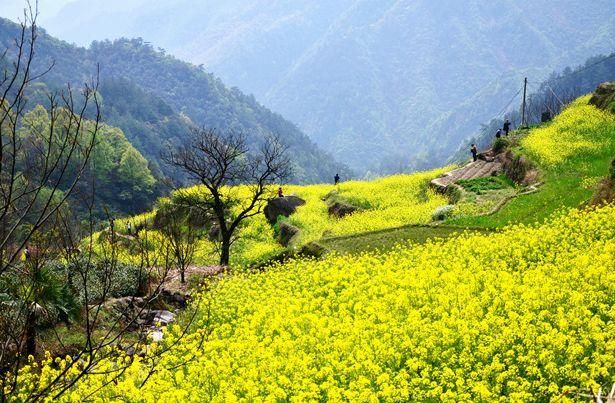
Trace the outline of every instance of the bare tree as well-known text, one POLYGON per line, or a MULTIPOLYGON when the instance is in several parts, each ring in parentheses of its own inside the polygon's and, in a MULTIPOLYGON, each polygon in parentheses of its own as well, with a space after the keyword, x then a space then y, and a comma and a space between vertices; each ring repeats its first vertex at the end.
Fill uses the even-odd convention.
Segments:
POLYGON ((188 220, 184 220, 172 214, 164 231, 167 236, 167 240, 175 260, 176 267, 180 274, 180 283, 185 284, 185 273, 187 269, 192 263, 196 247, 196 232, 194 227, 188 220))
MULTIPOLYGON (((46 321, 53 332, 58 319, 77 320, 85 340, 58 375, 20 397, 28 401, 48 400, 63 395, 84 377, 99 371, 99 364, 117 357, 124 351, 144 352, 144 339, 135 341, 134 334, 145 335, 146 330, 139 320, 158 300, 172 260, 170 249, 163 250, 157 259, 150 258, 146 233, 135 243, 144 265, 139 266, 138 280, 154 278, 159 279, 148 286, 148 292, 136 309, 110 322, 103 303, 111 296, 118 267, 118 237, 111 219, 106 242, 96 246, 93 235, 98 228, 93 218, 95 185, 91 180, 91 193, 84 200, 90 221, 85 229, 79 226, 68 205, 91 166, 90 157, 96 145, 101 119, 100 106, 97 92, 98 78, 83 86, 78 97, 70 87, 64 92, 49 94, 46 109, 50 122, 43 127, 26 127, 24 120, 29 108, 27 94, 29 86, 52 68, 53 63, 38 74, 33 73, 38 33, 36 22, 37 12, 29 4, 13 47, 0 54, 0 392, 0 401, 4 402, 20 392, 20 370, 29 355, 36 353, 37 331, 41 321, 46 321), (62 258, 66 277, 52 270, 53 263, 62 258), (69 306, 71 296, 78 296, 80 306, 69 306), (95 275, 99 283, 94 294, 92 285, 95 275), (80 309, 82 314, 78 319, 73 316, 80 309)), ((177 343, 180 338, 171 345, 167 345, 154 355, 143 354, 148 370, 153 373, 162 356, 177 343)), ((130 363, 118 364, 111 381, 121 376, 130 363)), ((184 333, 188 330, 196 311, 186 317, 184 333)), ((57 340, 62 345, 62 338, 56 334, 57 340)))
POLYGON ((9 51, 3 53, 2 63, 10 66, 0 73, 0 274, 8 270, 18 257, 32 236, 57 212, 70 196, 79 181, 85 173, 90 155, 94 147, 101 117, 96 81, 91 85, 86 84, 81 92, 82 97, 77 101, 70 87, 66 93, 49 95, 48 112, 50 116, 50 125, 37 135, 44 140, 31 145, 18 133, 28 106, 26 92, 30 84, 41 76, 32 73, 36 42, 38 37, 35 12, 30 9, 21 28, 20 37, 15 40, 14 59, 8 63, 9 51), (85 128, 86 115, 93 108, 93 125, 85 128), (88 136, 83 134, 84 130, 89 130, 88 136))
POLYGON ((164 158, 168 164, 178 167, 204 187, 207 195, 197 203, 197 207, 212 213, 219 228, 220 242, 220 265, 228 266, 230 258, 230 251, 236 231, 243 221, 261 213, 268 196, 272 193, 271 187, 274 183, 283 181, 290 176, 290 162, 286 155, 286 148, 276 137, 267 137, 256 152, 251 152, 245 134, 232 132, 220 133, 212 129, 198 129, 194 131, 191 143, 176 150, 171 150, 164 158), (243 184, 249 190, 242 195, 233 185, 243 184))

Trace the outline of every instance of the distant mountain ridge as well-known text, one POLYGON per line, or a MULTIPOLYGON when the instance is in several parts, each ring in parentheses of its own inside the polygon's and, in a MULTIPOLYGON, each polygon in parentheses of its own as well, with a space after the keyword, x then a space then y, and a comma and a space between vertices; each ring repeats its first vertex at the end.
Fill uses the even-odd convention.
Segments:
POLYGON ((308 0, 244 0, 212 1, 115 0, 104 2, 76 0, 46 24, 65 39, 82 42, 97 38, 120 36, 140 36, 184 59, 203 64, 227 82, 253 93, 268 106, 296 123, 320 145, 360 171, 387 172, 437 166, 444 162, 464 138, 479 130, 480 124, 495 115, 519 88, 525 75, 540 83, 553 70, 580 63, 589 57, 615 50, 615 9, 611 0, 580 1, 488 0, 404 0, 315 2, 308 0))
MULTIPOLYGON (((171 146, 175 146, 185 142, 193 126, 203 126, 225 131, 232 130, 246 133, 250 145, 255 146, 267 135, 278 135, 289 147, 289 155, 294 164, 293 182, 321 182, 330 179, 339 169, 348 175, 346 168, 335 162, 332 157, 323 152, 303 133, 293 124, 259 104, 252 96, 248 96, 235 88, 228 88, 218 79, 201 68, 181 61, 154 49, 151 45, 139 39, 94 42, 89 48, 81 48, 56 39, 41 31, 38 43, 35 71, 41 71, 53 61, 55 65, 51 71, 42 77, 40 84, 50 89, 59 89, 69 82, 75 86, 89 80, 100 66, 100 92, 103 102, 102 114, 106 122, 123 130, 129 140, 149 161, 153 172, 179 179, 179 175, 161 162, 161 153, 171 146)), ((9 48, 18 31, 18 25, 5 19, 0 19, 0 47, 9 48)), ((30 94, 33 99, 37 100, 37 94, 30 94)))

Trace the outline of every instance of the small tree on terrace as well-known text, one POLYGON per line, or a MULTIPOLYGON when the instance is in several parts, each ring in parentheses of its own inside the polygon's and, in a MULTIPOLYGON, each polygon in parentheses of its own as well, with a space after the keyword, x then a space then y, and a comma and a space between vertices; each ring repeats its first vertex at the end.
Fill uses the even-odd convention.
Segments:
POLYGON ((268 136, 256 152, 250 152, 245 134, 232 132, 219 133, 211 129, 198 129, 193 132, 193 140, 188 144, 168 153, 165 157, 166 162, 181 169, 204 186, 206 193, 205 197, 196 203, 195 207, 212 212, 219 229, 220 251, 220 264, 226 267, 229 263, 231 246, 237 229, 243 221, 258 214, 262 211, 268 195, 273 192, 272 184, 285 180, 290 174, 290 163, 286 155, 286 147, 281 144, 278 138, 268 136), (240 190, 232 186, 244 183, 245 188, 240 190))
POLYGON ((180 280, 183 285, 185 282, 185 272, 191 264, 193 260, 196 247, 196 231, 194 227, 189 221, 189 217, 178 217, 172 214, 164 231, 166 233, 171 253, 173 254, 176 265, 180 275, 180 280))

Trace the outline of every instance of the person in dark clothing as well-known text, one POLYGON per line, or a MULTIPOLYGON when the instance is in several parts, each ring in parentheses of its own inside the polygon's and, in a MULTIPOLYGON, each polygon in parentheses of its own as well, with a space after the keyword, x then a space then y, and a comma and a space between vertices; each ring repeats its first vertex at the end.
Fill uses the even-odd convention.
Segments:
POLYGON ((500 138, 502 134, 502 130, 500 129, 498 129, 495 136, 496 138, 500 138))
POLYGON ((339 174, 336 174, 334 178, 334 184, 337 185, 338 185, 339 181, 340 181, 340 177, 339 174))
POLYGON ((471 147, 471 151, 473 159, 473 161, 477 161, 478 160, 477 153, 477 148, 475 144, 472 144, 471 147))
POLYGON ((31 253, 28 246, 26 245, 24 249, 24 257, 26 261, 29 261, 31 257, 31 253))
POLYGON ((281 186, 280 188, 279 186, 278 193, 278 197, 284 197, 283 191, 281 186))
POLYGON ((511 124, 509 120, 507 119, 506 119, 503 125, 503 129, 506 135, 507 137, 508 135, 510 130, 510 126, 511 124))

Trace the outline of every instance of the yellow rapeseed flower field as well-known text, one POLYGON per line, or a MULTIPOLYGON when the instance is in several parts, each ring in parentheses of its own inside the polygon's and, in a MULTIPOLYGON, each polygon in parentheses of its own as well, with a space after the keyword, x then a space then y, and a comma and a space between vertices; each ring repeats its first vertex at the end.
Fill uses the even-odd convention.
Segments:
POLYGON ((559 114, 554 121, 541 128, 533 129, 521 142, 522 146, 527 150, 531 157, 544 167, 553 167, 565 163, 570 157, 587 155, 595 152, 601 148, 608 148, 615 140, 615 128, 613 115, 588 104, 590 95, 579 98, 559 114))
MULTIPOLYGON (((198 401, 415 401, 436 400, 459 401, 542 401, 575 399, 574 392, 608 387, 615 379, 615 206, 588 211, 571 210, 540 226, 515 226, 491 235, 467 235, 419 246, 402 245, 387 254, 364 254, 356 257, 330 256, 319 261, 305 260, 293 261, 256 274, 245 274, 226 277, 196 301, 200 313, 194 331, 163 357, 156 371, 143 388, 138 388, 148 371, 138 358, 115 384, 104 371, 121 365, 112 361, 101 364, 100 375, 89 376, 78 383, 63 400, 79 401, 87 395, 91 401, 114 400, 151 402, 198 401), (201 347, 199 335, 206 327, 212 332, 201 347)), ((28 368, 24 368, 23 393, 40 387, 63 367, 46 363, 39 378, 28 368)), ((167 342, 172 343, 176 329, 167 330, 167 342)))

